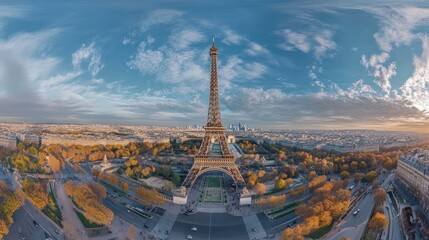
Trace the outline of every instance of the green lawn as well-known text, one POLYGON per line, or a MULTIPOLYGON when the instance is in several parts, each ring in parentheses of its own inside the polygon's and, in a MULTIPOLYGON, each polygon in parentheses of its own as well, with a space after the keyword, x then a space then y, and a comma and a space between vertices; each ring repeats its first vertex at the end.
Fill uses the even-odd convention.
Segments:
POLYGON ((334 224, 331 224, 322 228, 320 228, 314 231, 306 237, 309 237, 313 239, 318 239, 322 237, 330 231, 333 225, 334 224))
POLYGON ((205 187, 221 188, 221 179, 218 177, 206 177, 205 180, 205 187))
MULTIPOLYGON (((296 209, 289 209, 291 210, 284 211, 276 215, 272 216, 272 220, 278 219, 290 214, 294 213, 296 209)), ((271 217, 270 218, 271 220, 271 217)))
POLYGON ((95 223, 90 221, 80 212, 75 210, 76 213, 80 220, 86 229, 87 228, 92 228, 103 227, 103 225, 95 223))
POLYGON ((274 215, 281 212, 289 209, 294 207, 298 205, 298 201, 294 202, 275 208, 270 210, 266 212, 266 215, 274 215))
POLYGON ((58 226, 63 227, 62 224, 62 215, 61 211, 60 211, 55 197, 53 193, 51 191, 48 195, 48 203, 42 211, 42 212, 54 221, 58 226))

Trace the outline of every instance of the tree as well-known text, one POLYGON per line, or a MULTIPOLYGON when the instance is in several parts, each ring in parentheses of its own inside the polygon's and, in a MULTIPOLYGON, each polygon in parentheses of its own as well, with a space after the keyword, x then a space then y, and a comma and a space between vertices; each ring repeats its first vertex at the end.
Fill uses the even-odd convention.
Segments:
POLYGON ((67 195, 70 197, 74 196, 74 192, 76 188, 76 187, 73 181, 72 180, 68 180, 64 185, 64 189, 65 189, 67 195))
POLYGON ((92 191, 96 196, 99 201, 105 199, 107 196, 106 188, 104 186, 94 182, 90 181, 86 183, 90 188, 92 191))
POLYGON ((166 191, 171 192, 173 190, 174 186, 172 182, 167 180, 164 182, 164 188, 166 191))
POLYGON ((27 153, 33 154, 31 155, 37 156, 39 151, 34 147, 32 146, 30 147, 29 147, 27 151, 29 152, 27 153))
POLYGON ((282 195, 272 195, 268 197, 259 199, 259 201, 257 201, 257 204, 265 207, 274 207, 279 206, 285 203, 286 199, 286 195, 284 194, 280 194, 282 195))
POLYGON ((101 171, 100 170, 96 168, 92 168, 91 171, 93 176, 96 176, 94 177, 99 178, 101 171))
POLYGON ((276 182, 275 187, 276 190, 280 190, 285 189, 286 185, 286 181, 282 179, 278 179, 276 182))
POLYGON ((180 176, 174 173, 172 179, 173 184, 176 186, 178 186, 180 183, 180 176))
POLYGON ((100 202, 101 198, 97 197, 91 188, 87 183, 82 183, 77 186, 74 192, 74 196, 73 198, 77 204, 84 212, 85 217, 89 220, 96 223, 103 224, 110 224, 115 216, 112 211, 106 207, 100 202))
POLYGON ((150 176, 152 173, 152 168, 150 167, 145 167, 141 172, 144 178, 150 177, 150 176))
POLYGON ((125 171, 125 173, 127 176, 131 176, 133 174, 133 170, 129 167, 127 167, 125 171))
POLYGON ((367 167, 367 163, 363 161, 362 160, 359 164, 359 169, 363 171, 366 171, 367 167))
POLYGON ((375 205, 378 206, 382 206, 386 200, 387 198, 385 191, 381 188, 377 188, 374 193, 373 198, 374 196, 375 205))
POLYGON ((326 176, 322 175, 324 176, 319 176, 314 178, 313 180, 309 182, 308 187, 311 189, 309 190, 314 190, 316 188, 320 186, 326 182, 326 176))
POLYGON ((361 181, 363 174, 361 173, 355 173, 354 176, 354 183, 357 184, 361 181))
POLYGON ((358 163, 355 161, 354 161, 350 163, 350 171, 352 172, 356 172, 358 168, 358 163))
POLYGON ((254 190, 258 195, 262 195, 266 193, 266 186, 262 183, 257 183, 255 186, 254 190))
POLYGON ((251 172, 249 176, 248 174, 248 183, 250 188, 253 188, 255 186, 257 179, 258 178, 256 174, 252 172, 252 174, 251 172))
POLYGON ((125 192, 127 193, 129 189, 129 186, 127 182, 122 182, 121 185, 121 189, 125 192))
POLYGON ((108 182, 113 185, 116 186, 118 185, 119 181, 118 177, 114 174, 110 173, 112 174, 108 174, 107 177, 108 182))
POLYGON ((374 171, 372 171, 366 174, 362 177, 362 182, 365 182, 370 183, 377 177, 377 173, 374 171))
POLYGON ((136 230, 134 225, 132 223, 129 227, 128 232, 128 240, 134 240, 135 238, 135 234, 136 230))
POLYGON ((147 206, 151 207, 155 204, 160 205, 164 202, 164 197, 154 189, 149 190, 143 187, 137 187, 136 190, 136 194, 139 201, 143 204, 147 206))
POLYGON ((46 183, 37 182, 30 180, 27 177, 22 183, 22 189, 26 194, 27 195, 30 202, 35 206, 40 209, 42 209, 47 205, 48 201, 48 195, 46 189, 46 183))
POLYGON ((308 177, 310 181, 314 179, 317 175, 315 171, 313 170, 314 171, 310 171, 308 175, 308 177))
POLYGON ((259 179, 260 178, 263 178, 265 175, 265 171, 263 170, 259 170, 257 175, 259 179))
POLYGON ((387 218, 384 214, 377 212, 371 219, 368 224, 368 230, 367 237, 370 239, 375 239, 377 235, 378 234, 382 232, 383 230, 385 231, 387 227, 388 223, 388 219, 387 218))
POLYGON ((350 177, 350 173, 347 171, 345 170, 341 172, 340 175, 341 179, 344 179, 342 180, 347 179, 350 177))

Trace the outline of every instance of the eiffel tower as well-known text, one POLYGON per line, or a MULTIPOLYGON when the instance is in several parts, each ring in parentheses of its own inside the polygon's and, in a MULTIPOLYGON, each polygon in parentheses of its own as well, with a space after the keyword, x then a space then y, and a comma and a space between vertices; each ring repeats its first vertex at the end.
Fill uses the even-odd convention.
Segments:
POLYGON ((218 51, 213 41, 212 46, 210 49, 211 64, 210 87, 210 93, 208 113, 206 126, 204 127, 205 132, 199 151, 195 156, 193 165, 182 185, 187 188, 189 188, 201 174, 211 171, 221 171, 229 175, 240 188, 244 186, 244 180, 235 162, 234 156, 229 149, 228 146, 224 128, 221 121, 219 101, 217 68, 217 59, 218 51))

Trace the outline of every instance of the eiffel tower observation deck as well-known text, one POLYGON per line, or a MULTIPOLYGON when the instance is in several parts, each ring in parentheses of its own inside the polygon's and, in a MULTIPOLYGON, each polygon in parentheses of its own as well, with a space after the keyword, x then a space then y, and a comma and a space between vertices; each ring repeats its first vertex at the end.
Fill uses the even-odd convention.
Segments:
POLYGON ((219 90, 217 68, 217 62, 218 50, 215 45, 213 39, 213 43, 209 53, 211 58, 210 85, 209 102, 207 120, 206 126, 204 127, 205 133, 199 150, 194 159, 194 163, 185 180, 181 186, 188 188, 191 187, 197 178, 204 173, 211 171, 220 171, 225 173, 231 177, 239 188, 244 186, 244 180, 235 162, 234 156, 229 149, 223 125, 221 119, 219 100, 219 90))

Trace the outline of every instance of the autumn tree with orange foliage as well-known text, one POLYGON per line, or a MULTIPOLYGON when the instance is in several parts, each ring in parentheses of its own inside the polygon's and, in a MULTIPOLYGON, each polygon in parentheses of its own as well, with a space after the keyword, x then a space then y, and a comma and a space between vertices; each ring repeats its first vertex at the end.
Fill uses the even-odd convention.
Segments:
POLYGON ((82 183, 76 186, 69 180, 66 184, 64 184, 67 194, 72 197, 80 209, 82 209, 84 216, 89 220, 96 223, 101 224, 109 224, 113 221, 114 216, 113 212, 102 204, 101 200, 106 197, 105 188, 98 184, 91 182, 86 183, 82 183))
POLYGON ((22 189, 26 194, 30 202, 35 206, 40 209, 44 208, 48 202, 48 194, 46 188, 46 182, 37 182, 33 180, 26 178, 22 183, 22 189))
POLYGON ((326 176, 322 175, 323 176, 318 176, 314 178, 314 179, 309 182, 308 186, 310 190, 314 190, 316 188, 320 186, 326 182, 326 176))
POLYGON ((129 189, 129 184, 126 182, 122 182, 121 185, 121 189, 125 192, 127 193, 129 189))
POLYGON ((266 186, 262 183, 257 183, 254 188, 253 190, 259 195, 262 195, 266 193, 266 186))
POLYGON ((375 203, 375 207, 376 211, 381 212, 383 211, 383 205, 387 198, 386 192, 381 188, 377 188, 374 193, 373 195, 375 203))
POLYGON ((381 234, 383 230, 384 231, 386 230, 388 223, 389 222, 387 218, 384 214, 377 212, 371 219, 368 224, 367 231, 366 236, 365 234, 365 239, 376 239, 378 234, 381 234))
POLYGON ((86 183, 88 186, 97 197, 98 200, 100 201, 106 198, 107 196, 106 188, 102 185, 91 181, 86 183))
POLYGON ((6 184, 3 180, 0 180, 0 239, 3 239, 4 236, 8 234, 9 230, 8 228, 12 225, 13 221, 13 217, 12 217, 15 211, 20 208, 23 204, 23 199, 17 192, 13 193, 14 192, 10 191, 6 184))
POLYGON ((312 198, 304 205, 297 206, 296 213, 297 215, 303 218, 304 222, 292 228, 288 228, 283 232, 282 239, 304 239, 305 236, 318 229, 327 226, 332 223, 332 221, 342 216, 347 210, 350 204, 350 197, 351 199, 350 191, 343 188, 343 181, 332 181, 323 183, 323 178, 316 177, 313 181, 315 181, 311 186, 320 186, 314 189, 312 198), (321 181, 323 185, 320 185, 321 181))
POLYGON ((72 180, 68 180, 64 185, 64 188, 66 193, 69 197, 73 197, 74 195, 74 191, 75 193, 76 186, 72 180))
POLYGON ((136 194, 139 201, 143 204, 149 207, 152 207, 154 204, 159 205, 163 204, 164 200, 164 199, 163 195, 159 193, 154 189, 152 189, 150 190, 143 187, 137 187, 136 190, 136 194))
POLYGON ((284 194, 280 194, 282 195, 274 195, 264 198, 259 199, 257 202, 257 204, 263 207, 276 207, 281 205, 285 203, 286 199, 286 195, 284 194))

